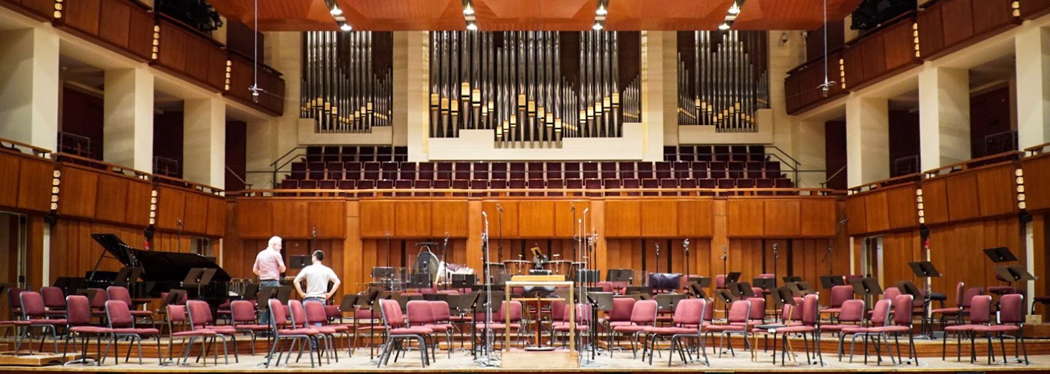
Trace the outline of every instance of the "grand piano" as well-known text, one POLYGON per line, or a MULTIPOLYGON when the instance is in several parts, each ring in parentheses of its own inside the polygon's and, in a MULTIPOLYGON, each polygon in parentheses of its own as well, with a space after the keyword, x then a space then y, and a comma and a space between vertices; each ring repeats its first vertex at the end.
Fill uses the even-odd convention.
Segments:
POLYGON ((103 288, 114 284, 127 286, 136 298, 157 297, 173 289, 185 289, 190 298, 204 300, 215 306, 228 298, 228 287, 231 277, 219 265, 209 258, 193 253, 185 253, 143 250, 130 247, 115 234, 105 233, 94 233, 91 237, 105 249, 102 257, 110 256, 123 264, 124 268, 118 275, 92 270, 86 274, 85 281, 88 287, 103 288))

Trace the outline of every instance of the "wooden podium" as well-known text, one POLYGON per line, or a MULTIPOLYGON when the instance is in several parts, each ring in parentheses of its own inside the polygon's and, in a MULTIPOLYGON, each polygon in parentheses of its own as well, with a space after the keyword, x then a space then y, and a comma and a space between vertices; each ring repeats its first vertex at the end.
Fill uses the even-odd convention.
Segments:
MULTIPOLYGON (((576 307, 571 302, 574 296, 574 287, 573 282, 565 280, 563 275, 521 275, 512 277, 512 280, 505 283, 505 297, 507 302, 511 301, 512 288, 517 287, 536 287, 569 288, 567 307, 572 308, 576 307)), ((569 313, 569 323, 570 327, 568 339, 570 352, 576 352, 575 341, 575 332, 576 334, 575 318, 576 312, 569 313)), ((504 346, 510 348, 510 313, 504 313, 505 321, 505 339, 504 346)))

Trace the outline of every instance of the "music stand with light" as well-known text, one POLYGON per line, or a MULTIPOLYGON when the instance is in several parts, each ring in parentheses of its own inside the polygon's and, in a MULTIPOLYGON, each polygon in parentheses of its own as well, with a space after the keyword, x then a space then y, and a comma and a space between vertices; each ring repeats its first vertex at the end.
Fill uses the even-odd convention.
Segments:
MULTIPOLYGON (((841 275, 825 275, 820 277, 821 286, 825 289, 829 289, 829 290, 835 286, 843 285, 847 284, 841 275)), ((855 289, 858 287, 854 287, 855 289)))

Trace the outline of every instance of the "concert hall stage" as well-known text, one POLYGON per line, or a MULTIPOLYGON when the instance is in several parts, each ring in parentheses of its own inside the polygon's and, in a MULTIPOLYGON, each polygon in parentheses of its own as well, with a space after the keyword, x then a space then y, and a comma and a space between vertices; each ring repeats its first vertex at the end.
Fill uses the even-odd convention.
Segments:
MULTIPOLYGON (((391 360, 390 365, 378 369, 365 347, 356 349, 353 357, 348 359, 344 348, 338 362, 334 361, 312 368, 306 356, 297 364, 294 359, 287 365, 264 367, 264 343, 258 342, 258 355, 251 355, 246 344, 240 344, 240 363, 235 363, 231 352, 229 365, 220 357, 217 366, 212 355, 205 365, 191 361, 191 366, 158 365, 154 345, 144 344, 144 364, 139 366, 133 349, 131 362, 114 365, 110 357, 103 366, 59 365, 32 367, 0 366, 0 372, 45 372, 202 373, 301 372, 362 372, 397 371, 440 373, 449 372, 496 372, 505 373, 528 372, 639 372, 702 371, 748 373, 779 372, 906 372, 913 373, 936 372, 986 372, 999 371, 1022 372, 1050 372, 1050 339, 1030 339, 1027 343, 1031 365, 1020 364, 1013 358, 1013 345, 1008 342, 1006 346, 1008 364, 1003 366, 996 342, 997 362, 988 366, 983 342, 976 342, 978 364, 969 364, 967 345, 964 341, 963 362, 957 362, 954 357, 953 340, 948 343, 948 360, 940 360, 941 341, 921 340, 916 342, 919 365, 895 365, 890 363, 887 353, 895 353, 892 344, 885 345, 882 365, 875 365, 874 349, 870 350, 869 363, 865 364, 860 341, 852 364, 847 354, 840 362, 837 357, 836 339, 828 337, 821 341, 825 365, 807 364, 804 351, 797 351, 796 362, 789 359, 786 366, 780 364, 780 352, 777 353, 777 365, 773 364, 771 353, 764 350, 761 341, 754 360, 736 341, 736 358, 727 352, 720 357, 709 348, 710 367, 705 366, 699 361, 683 365, 677 355, 668 367, 668 352, 661 347, 652 364, 633 358, 629 347, 615 352, 611 359, 607 351, 578 368, 574 356, 565 351, 543 352, 527 352, 514 348, 505 356, 501 366, 486 367, 474 361, 468 350, 460 350, 458 342, 451 359, 443 349, 438 351, 436 359, 426 368, 421 368, 418 351, 408 351, 396 362, 391 360)), ((793 339, 791 344, 797 349, 801 348, 802 341, 793 339)), ((126 352, 127 344, 121 344, 121 357, 126 352)), ((162 341, 165 351, 168 342, 162 341)), ((92 347, 89 356, 95 355, 92 347)))

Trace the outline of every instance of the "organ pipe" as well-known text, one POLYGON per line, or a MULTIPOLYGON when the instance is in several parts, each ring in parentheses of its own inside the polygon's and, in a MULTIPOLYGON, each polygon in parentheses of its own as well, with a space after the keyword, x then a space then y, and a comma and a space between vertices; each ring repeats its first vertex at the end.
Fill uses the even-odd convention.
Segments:
POLYGON ((679 124, 713 126, 720 132, 750 132, 757 131, 755 111, 768 107, 767 37, 764 31, 732 31, 696 31, 679 33, 679 38, 688 42, 679 44, 678 111, 679 124))
POLYGON ((636 77, 624 86, 619 83, 617 37, 615 32, 594 31, 578 32, 573 44, 565 44, 563 37, 569 32, 537 31, 476 32, 436 31, 430 33, 430 136, 435 137, 458 137, 461 130, 492 130, 499 147, 557 147, 565 137, 621 137, 623 121, 638 121, 640 117, 640 79, 636 77), (563 71, 562 60, 566 51, 580 54, 576 64, 570 71, 563 71))
POLYGON ((392 70, 389 66, 377 67, 375 62, 374 33, 366 31, 342 32, 329 32, 311 31, 303 33, 303 69, 300 117, 316 119, 315 131, 321 133, 352 133, 369 132, 374 126, 389 126, 392 118, 392 70))

